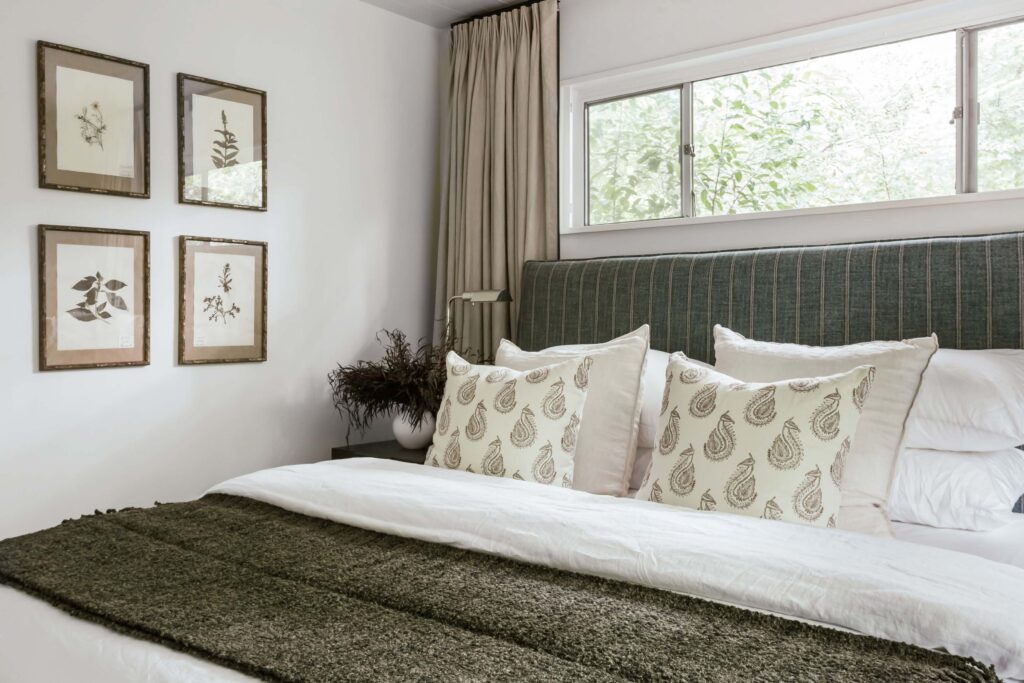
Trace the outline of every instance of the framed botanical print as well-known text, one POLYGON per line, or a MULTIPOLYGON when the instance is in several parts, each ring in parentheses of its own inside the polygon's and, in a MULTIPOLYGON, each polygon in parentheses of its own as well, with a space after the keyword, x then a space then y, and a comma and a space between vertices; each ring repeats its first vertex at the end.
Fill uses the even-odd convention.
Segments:
POLYGON ((266 92, 255 89, 178 73, 178 110, 179 202, 186 203, 265 211, 267 207, 267 139, 266 92))
POLYGON ((85 368, 148 365, 150 350, 150 293, 149 232, 44 225, 40 225, 38 235, 39 249, 39 366, 41 371, 85 368))
POLYGON ((267 356, 267 243, 189 236, 180 236, 179 241, 179 332, 178 339, 179 363, 186 364, 265 361, 267 356))
POLYGON ((43 188, 88 192, 146 198, 150 197, 149 65, 39 40, 37 44, 38 99, 39 186, 43 188))

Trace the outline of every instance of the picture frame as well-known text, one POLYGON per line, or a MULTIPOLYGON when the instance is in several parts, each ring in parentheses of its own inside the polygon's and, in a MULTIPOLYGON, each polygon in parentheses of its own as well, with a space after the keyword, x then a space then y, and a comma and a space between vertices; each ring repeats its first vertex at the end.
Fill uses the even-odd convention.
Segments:
POLYGON ((148 64, 45 41, 37 41, 38 133, 38 173, 40 188, 144 198, 150 198, 150 105, 148 64))
POLYGON ((39 307, 39 370, 43 371, 149 365, 150 361, 150 233, 141 231, 49 225, 38 225, 39 307))
POLYGON ((267 211, 267 112, 265 91, 183 73, 177 76, 179 203, 260 211, 267 211))
POLYGON ((193 236, 179 236, 179 297, 178 360, 181 365, 246 362, 265 362, 267 358, 267 301, 268 245, 264 242, 193 236))

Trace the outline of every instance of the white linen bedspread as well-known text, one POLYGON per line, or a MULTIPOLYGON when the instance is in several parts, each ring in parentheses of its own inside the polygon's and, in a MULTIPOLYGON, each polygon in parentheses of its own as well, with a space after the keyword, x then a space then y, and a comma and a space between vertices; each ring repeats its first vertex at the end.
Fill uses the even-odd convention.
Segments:
POLYGON ((981 557, 1018 567, 1024 570, 1024 515, 1017 514, 1014 521, 999 528, 988 531, 970 531, 959 529, 936 528, 920 525, 895 522, 892 525, 895 538, 902 541, 936 547, 981 557))
MULTIPOLYGON (((304 514, 366 528, 688 594, 970 656, 995 665, 1001 676, 1024 679, 1024 570, 961 553, 858 534, 722 514, 714 514, 515 481, 382 460, 356 459, 277 468, 235 478, 214 487, 210 491, 245 496, 304 514)), ((149 681, 153 683, 248 680, 236 673, 72 618, 43 603, 2 587, 0 597, 0 631, 0 663, 27 648, 50 654, 31 658, 37 666, 29 671, 76 671, 76 677, 8 678, 0 664, 0 680, 149 681), (74 639, 75 664, 58 667, 55 661, 74 639), (36 620, 16 618, 26 629, 11 625, 11 607, 36 620), (92 671, 89 657, 105 662, 92 671)))

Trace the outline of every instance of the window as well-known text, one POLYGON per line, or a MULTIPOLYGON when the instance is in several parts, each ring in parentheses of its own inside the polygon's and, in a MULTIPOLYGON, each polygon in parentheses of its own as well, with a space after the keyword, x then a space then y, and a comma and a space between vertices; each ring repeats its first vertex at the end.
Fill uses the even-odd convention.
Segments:
POLYGON ((982 191, 1000 190, 1024 187, 1024 22, 978 30, 976 43, 977 65, 977 190, 982 191))
POLYGON ((632 78, 618 75, 585 85, 570 84, 572 131, 569 174, 571 226, 587 226, 837 206, 1024 188, 1024 22, 1021 18, 954 30, 935 19, 928 29, 914 25, 914 16, 908 14, 902 36, 927 35, 804 60, 811 42, 768 48, 763 63, 776 65, 751 69, 758 58, 741 50, 713 60, 703 54, 671 71, 662 64, 632 78), (633 92, 616 83, 633 82, 633 92))
POLYGON ((956 99, 956 34, 948 33, 698 82, 693 85, 695 215, 712 215, 803 208, 953 194, 956 181, 956 130, 949 121, 956 99))
POLYGON ((590 224, 602 224, 682 216, 680 171, 681 167, 681 88, 667 90, 589 104, 587 110, 588 168, 589 183, 588 214, 590 224))

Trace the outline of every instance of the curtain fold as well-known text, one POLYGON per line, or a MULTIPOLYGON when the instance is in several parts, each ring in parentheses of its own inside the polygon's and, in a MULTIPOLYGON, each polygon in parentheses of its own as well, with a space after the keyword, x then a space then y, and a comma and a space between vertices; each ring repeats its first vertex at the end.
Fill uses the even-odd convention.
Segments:
POLYGON ((441 214, 438 243, 435 338, 443 334, 447 299, 467 291, 508 288, 514 300, 511 304, 478 305, 456 304, 452 327, 460 349, 478 358, 492 358, 501 337, 515 338, 522 266, 527 260, 554 259, 558 257, 558 152, 557 148, 558 104, 558 41, 557 0, 546 0, 455 26, 451 29, 448 119, 443 141, 441 214))

